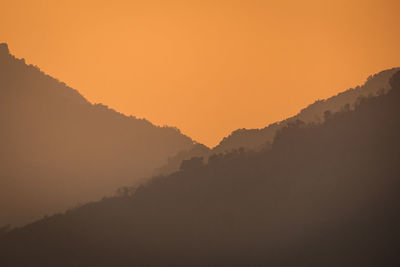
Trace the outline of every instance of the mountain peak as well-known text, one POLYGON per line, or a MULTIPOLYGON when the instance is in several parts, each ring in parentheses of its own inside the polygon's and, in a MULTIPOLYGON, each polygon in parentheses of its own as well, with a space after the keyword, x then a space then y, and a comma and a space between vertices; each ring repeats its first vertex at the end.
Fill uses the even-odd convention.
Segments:
POLYGON ((7 43, 0 43, 0 54, 9 54, 9 49, 7 43))

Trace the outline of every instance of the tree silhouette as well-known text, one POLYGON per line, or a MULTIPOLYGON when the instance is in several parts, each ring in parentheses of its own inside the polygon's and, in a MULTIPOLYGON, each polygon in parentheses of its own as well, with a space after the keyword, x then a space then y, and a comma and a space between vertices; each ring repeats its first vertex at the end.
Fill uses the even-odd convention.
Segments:
POLYGON ((195 170, 203 166, 204 165, 203 158, 204 157, 194 157, 188 160, 183 160, 181 164, 180 169, 182 171, 195 170))

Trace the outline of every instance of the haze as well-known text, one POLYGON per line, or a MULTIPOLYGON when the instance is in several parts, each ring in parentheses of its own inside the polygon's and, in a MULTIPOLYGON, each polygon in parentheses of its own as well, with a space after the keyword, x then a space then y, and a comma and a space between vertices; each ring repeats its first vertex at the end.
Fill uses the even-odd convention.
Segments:
POLYGON ((15 1, 3 3, 0 12, 0 41, 7 42, 14 55, 25 58, 27 62, 37 65, 47 73, 77 89, 92 102, 105 104, 123 113, 146 118, 155 124, 176 126, 192 138, 209 146, 215 146, 223 136, 238 128, 258 128, 293 115, 316 99, 328 97, 348 88, 361 84, 369 74, 397 66, 400 61, 399 43, 400 37, 398 30, 400 1, 233 1, 83 1, 60 0, 56 1, 15 1))

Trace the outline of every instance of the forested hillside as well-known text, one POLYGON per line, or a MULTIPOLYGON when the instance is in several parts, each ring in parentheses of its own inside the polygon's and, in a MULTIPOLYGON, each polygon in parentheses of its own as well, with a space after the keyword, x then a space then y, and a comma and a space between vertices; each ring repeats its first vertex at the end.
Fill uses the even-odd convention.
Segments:
POLYGON ((347 109, 331 114, 326 114, 323 124, 295 121, 280 129, 271 146, 258 152, 241 150, 223 155, 213 155, 206 165, 197 157, 183 163, 180 171, 165 177, 156 177, 148 183, 133 190, 128 190, 120 196, 89 204, 64 214, 53 216, 4 234, 0 239, 1 266, 284 266, 399 266, 400 260, 398 249, 400 214, 399 202, 400 198, 400 139, 400 72, 392 77, 392 90, 378 96, 360 99, 353 110, 347 109))
POLYGON ((301 120, 305 122, 313 122, 317 123, 323 121, 325 111, 329 111, 332 113, 337 112, 344 108, 347 104, 351 110, 356 103, 359 97, 372 95, 373 96, 382 93, 387 93, 390 89, 389 81, 393 74, 400 70, 399 68, 394 68, 369 76, 364 85, 349 89, 342 92, 337 95, 324 100, 318 100, 307 107, 301 110, 298 114, 283 121, 272 124, 262 129, 239 129, 233 132, 227 137, 222 140, 219 145, 212 149, 217 153, 239 148, 241 147, 249 149, 260 149, 267 143, 271 143, 277 131, 288 124, 297 120, 301 120))
POLYGON ((303 109, 296 115, 280 122, 273 123, 261 129, 237 129, 228 136, 223 138, 217 146, 211 149, 204 148, 200 150, 199 147, 194 147, 188 150, 182 151, 170 158, 167 164, 155 172, 165 174, 178 170, 181 162, 195 156, 199 156, 207 159, 210 155, 229 152, 236 149, 243 148, 247 150, 260 150, 269 145, 273 140, 277 132, 282 128, 298 120, 309 123, 320 123, 324 121, 325 116, 343 109, 353 109, 360 97, 373 96, 380 94, 387 93, 391 88, 389 82, 394 73, 400 70, 399 68, 394 68, 369 76, 364 85, 349 89, 325 100, 317 100, 312 104, 303 109))
POLYGON ((116 189, 124 185, 138 183, 143 178, 151 174, 154 169, 163 165, 169 157, 182 150, 191 148, 194 143, 190 138, 182 134, 175 128, 155 126, 147 120, 121 114, 101 104, 91 104, 75 90, 40 71, 38 67, 25 64, 24 59, 18 59, 11 55, 6 44, 0 44, 0 122, 1 126, 0 137, 0 225, 25 223, 75 206, 79 203, 97 200, 106 195, 113 194, 116 189))

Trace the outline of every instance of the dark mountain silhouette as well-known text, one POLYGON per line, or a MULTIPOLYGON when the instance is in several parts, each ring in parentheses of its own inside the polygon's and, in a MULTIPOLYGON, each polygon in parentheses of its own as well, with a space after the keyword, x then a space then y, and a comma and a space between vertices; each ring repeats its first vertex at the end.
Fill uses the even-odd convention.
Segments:
POLYGON ((271 146, 258 152, 239 150, 222 155, 212 155, 206 165, 199 156, 183 162, 180 171, 165 177, 155 177, 147 184, 134 189, 126 190, 120 196, 85 205, 72 211, 47 218, 21 228, 3 232, 0 238, 0 266, 283 266, 346 266, 400 266, 400 256, 398 249, 400 214, 400 165, 400 72, 392 77, 392 89, 386 94, 360 99, 353 110, 345 109, 325 116, 324 123, 305 123, 299 120, 289 124, 279 130, 271 146))
POLYGON ((375 96, 382 93, 387 93, 390 89, 389 80, 400 68, 392 68, 378 73, 367 78, 367 80, 364 85, 349 89, 325 100, 318 100, 302 110, 296 115, 280 122, 271 124, 261 129, 240 129, 236 130, 222 140, 217 146, 212 149, 205 147, 200 150, 199 147, 194 147, 188 150, 182 151, 170 158, 165 166, 157 169, 156 174, 168 174, 178 170, 181 162, 189 159, 195 156, 200 156, 207 160, 210 155, 229 152, 236 149, 243 148, 247 150, 261 150, 270 144, 279 130, 284 127, 299 120, 309 123, 320 123, 324 121, 325 115, 339 111, 345 108, 353 109, 359 98, 364 96, 375 96))
POLYGON ((296 115, 278 123, 274 123, 262 129, 239 129, 233 132, 227 137, 222 140, 213 150, 214 152, 218 153, 242 147, 248 149, 254 149, 258 150, 263 148, 266 143, 270 143, 279 129, 286 126, 290 123, 300 120, 304 122, 322 122, 324 119, 324 115, 325 111, 338 112, 348 104, 350 109, 352 109, 357 101, 359 97, 372 95, 373 96, 382 93, 387 93, 390 89, 389 80, 400 68, 392 68, 368 77, 364 85, 349 89, 325 100, 318 100, 302 110, 296 115))
POLYGON ((1 125, 0 138, 0 226, 10 223, 18 224, 40 218, 44 215, 60 211, 113 193, 117 188, 127 184, 134 184, 165 163, 168 157, 193 146, 194 142, 188 137, 183 135, 176 128, 155 126, 146 120, 123 115, 101 104, 91 104, 75 90, 40 71, 36 66, 26 65, 24 59, 18 59, 11 55, 6 44, 0 44, 0 121, 1 125))
POLYGON ((170 174, 176 171, 180 168, 182 161, 190 159, 194 157, 200 157, 207 158, 212 154, 212 150, 210 149, 206 146, 202 144, 195 144, 195 145, 187 150, 181 151, 175 155, 171 157, 168 158, 167 163, 159 168, 155 169, 154 173, 155 175, 164 174, 170 174))

